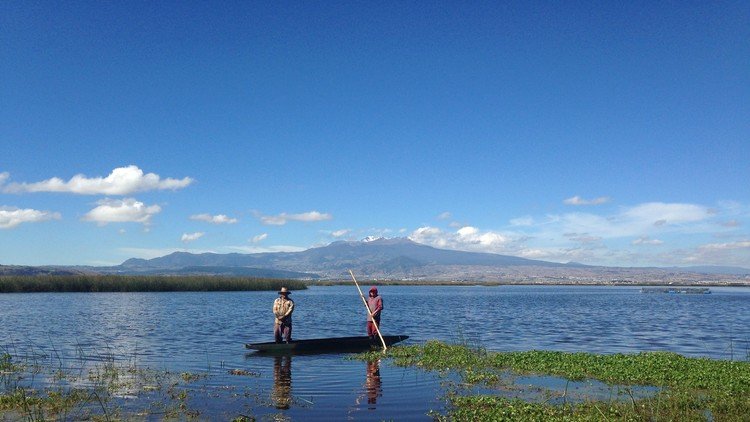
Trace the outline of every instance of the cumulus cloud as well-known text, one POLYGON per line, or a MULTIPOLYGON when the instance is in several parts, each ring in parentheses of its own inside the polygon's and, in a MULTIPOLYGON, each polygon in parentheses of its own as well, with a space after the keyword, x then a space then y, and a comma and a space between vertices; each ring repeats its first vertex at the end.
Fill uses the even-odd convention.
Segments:
POLYGON ((749 214, 746 206, 734 203, 720 203, 713 207, 688 203, 647 202, 618 208, 615 212, 572 212, 539 216, 523 216, 511 219, 506 227, 499 230, 485 229, 465 224, 453 230, 428 226, 417 228, 408 237, 416 242, 446 249, 488 252, 561 262, 573 261, 597 265, 680 265, 685 263, 723 265, 748 265, 741 262, 750 262, 750 250, 746 239, 738 239, 738 230, 732 230, 734 236, 726 243, 710 243, 710 239, 715 239, 730 228, 744 227, 749 214), (660 253, 654 253, 654 247, 659 247, 660 253))
MULTIPOLYGON (((127 195, 138 192, 157 190, 175 190, 184 188, 195 181, 189 177, 178 179, 169 178, 163 179, 158 175, 153 173, 144 174, 142 170, 134 165, 116 168, 106 177, 97 177, 89 178, 81 174, 76 175, 67 181, 57 177, 33 183, 9 183, 3 188, 3 192, 12 193, 59 192, 86 195, 127 195)), ((9 175, 5 173, 4 179, 1 175, 0 181, 8 180, 9 175)))
POLYGON ((251 240, 252 243, 258 243, 264 240, 268 237, 268 234, 266 233, 262 233, 264 234, 261 234, 254 236, 251 240))
POLYGON ((138 222, 149 226, 152 217, 162 211, 158 205, 153 205, 149 206, 132 198, 127 198, 122 200, 108 199, 104 199, 97 202, 98 206, 87 213, 83 218, 84 221, 88 221, 95 222, 100 225, 105 225, 109 223, 138 222))
POLYGON ((332 231, 331 236, 335 238, 339 238, 345 236, 350 233, 351 230, 347 229, 342 229, 340 230, 332 231))
POLYGON ((465 226, 454 232, 447 232, 438 228, 426 226, 418 228, 410 234, 409 239, 418 243, 430 245, 441 248, 490 252, 500 252, 506 250, 506 248, 513 240, 509 237, 500 233, 489 231, 480 231, 477 227, 465 226))
POLYGON ((4 172, 0 173, 0 187, 8 180, 10 176, 8 172, 4 172))
POLYGON ((447 220, 451 218, 452 216, 452 214, 451 213, 446 211, 438 215, 437 218, 439 220, 447 220))
POLYGON ((289 221, 314 222, 329 220, 333 218, 331 214, 325 213, 321 213, 317 211, 311 211, 306 213, 292 214, 282 213, 278 215, 269 216, 265 215, 258 215, 258 217, 263 224, 268 225, 284 225, 289 221))
POLYGON ((600 197, 589 200, 581 198, 580 196, 574 196, 563 201, 564 204, 577 206, 588 205, 600 205, 606 203, 610 201, 610 197, 600 197))
POLYGON ((196 232, 192 233, 184 233, 181 237, 181 241, 186 243, 194 241, 204 236, 205 232, 196 232))
POLYGON ((213 216, 209 214, 198 214, 190 216, 190 220, 203 221, 213 224, 234 224, 239 221, 235 218, 231 218, 225 215, 221 214, 213 216))
POLYGON ((662 240, 656 239, 652 239, 647 236, 642 236, 634 240, 630 243, 633 245, 660 245, 664 243, 662 240))
MULTIPOLYGON (((33 223, 51 220, 57 220, 61 219, 61 214, 56 212, 43 211, 32 209, 21 209, 13 207, 8 207, 0 206, 0 229, 9 229, 14 228, 23 223, 33 223)), ((0 174, 0 183, 2 180, 2 174, 0 174)))

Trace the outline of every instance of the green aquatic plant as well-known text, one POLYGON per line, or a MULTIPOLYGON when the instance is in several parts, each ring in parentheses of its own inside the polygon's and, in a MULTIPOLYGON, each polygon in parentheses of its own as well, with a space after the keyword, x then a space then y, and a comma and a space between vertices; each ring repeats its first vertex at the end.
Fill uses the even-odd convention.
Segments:
POLYGON ((161 415, 166 418, 182 419, 196 417, 200 412, 189 408, 189 390, 187 385, 204 376, 186 373, 179 374, 120 364, 113 357, 102 361, 80 360, 81 367, 63 366, 50 357, 46 364, 17 365, 13 356, 7 353, 0 356, 0 365, 4 368, 2 372, 12 375, 13 382, 0 384, 0 420, 129 420, 137 416, 161 415), (125 397, 141 397, 145 399, 135 403, 129 402, 125 397))
POLYGON ((2 371, 11 372, 16 370, 16 368, 12 361, 12 356, 8 353, 3 353, 0 357, 0 371, 2 371))
POLYGON ((441 373, 453 372, 459 375, 463 383, 471 385, 481 384, 490 388, 500 383, 508 371, 517 374, 551 375, 572 380, 598 380, 610 385, 651 386, 660 387, 657 393, 637 400, 630 389, 625 389, 628 399, 586 400, 577 404, 566 403, 559 405, 505 398, 497 395, 449 392, 450 408, 447 415, 437 415, 436 419, 455 420, 642 420, 741 420, 750 414, 750 362, 715 360, 704 358, 689 358, 675 353, 661 352, 604 355, 547 351, 503 352, 488 352, 484 349, 433 341, 420 345, 398 346, 389 349, 386 355, 371 352, 354 357, 367 360, 386 357, 398 366, 414 366, 441 373))

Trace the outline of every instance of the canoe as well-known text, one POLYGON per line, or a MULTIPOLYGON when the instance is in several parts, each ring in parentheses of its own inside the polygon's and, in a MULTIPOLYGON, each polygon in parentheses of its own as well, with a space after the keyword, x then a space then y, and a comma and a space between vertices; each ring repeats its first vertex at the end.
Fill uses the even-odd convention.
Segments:
MULTIPOLYGON (((259 343, 249 343, 244 346, 248 349, 252 349, 262 353, 324 353, 347 352, 358 352, 373 349, 375 350, 383 348, 379 338, 374 344, 367 335, 359 337, 347 337, 294 340, 288 343, 277 343, 273 342, 259 343)), ((383 338, 387 346, 406 340, 409 336, 401 335, 395 335, 393 336, 384 336, 383 338)))

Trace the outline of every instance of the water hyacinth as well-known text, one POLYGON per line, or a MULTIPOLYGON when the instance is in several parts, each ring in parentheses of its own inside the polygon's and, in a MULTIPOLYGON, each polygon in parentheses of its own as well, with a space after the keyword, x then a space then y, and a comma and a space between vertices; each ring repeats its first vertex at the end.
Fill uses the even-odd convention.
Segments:
MULTIPOLYGON (((488 352, 482 349, 436 341, 429 341, 423 345, 395 346, 384 355, 400 366, 416 366, 431 371, 457 373, 465 385, 484 385, 483 393, 478 393, 474 390, 452 391, 447 397, 450 407, 447 415, 435 414, 437 420, 463 421, 486 420, 500 421, 523 420, 553 421, 616 420, 640 421, 661 420, 720 420, 733 421, 745 420, 750 413, 750 362, 691 358, 669 352, 650 352, 606 355, 535 350, 520 352, 488 352), (499 384, 508 370, 516 374, 552 375, 571 380, 599 380, 609 385, 644 386, 659 386, 658 393, 645 397, 619 397, 608 400, 589 399, 579 403, 554 404, 550 401, 534 402, 486 394, 487 389, 499 384)), ((381 351, 356 356, 364 360, 383 358, 381 351)))

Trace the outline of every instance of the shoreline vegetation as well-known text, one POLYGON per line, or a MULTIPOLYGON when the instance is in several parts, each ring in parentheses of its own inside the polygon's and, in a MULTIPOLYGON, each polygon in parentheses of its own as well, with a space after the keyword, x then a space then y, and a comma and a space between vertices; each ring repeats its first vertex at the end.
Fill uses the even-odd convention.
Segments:
POLYGON ((165 419, 172 420, 187 420, 199 418, 201 412, 190 405, 196 390, 196 381, 208 377, 203 373, 178 373, 138 366, 134 361, 118 362, 113 355, 106 355, 94 362, 83 356, 74 359, 71 366, 63 366, 62 360, 55 364, 50 356, 21 358, 10 354, 7 350, 0 350, 0 420, 56 421, 92 420, 96 421, 165 419))
POLYGON ((396 346, 385 352, 368 352, 352 358, 370 361, 384 358, 392 360, 395 365, 405 367, 412 366, 446 375, 450 373, 458 374, 460 381, 447 388, 447 414, 431 414, 436 421, 471 421, 482 420, 505 421, 591 421, 595 420, 642 421, 667 420, 694 421, 744 421, 750 413, 750 361, 713 360, 706 358, 691 358, 670 352, 652 352, 605 355, 548 351, 504 352, 489 352, 483 349, 434 341, 419 345, 396 346), (519 374, 553 376, 573 381, 596 380, 611 386, 625 386, 624 392, 604 400, 592 398, 577 402, 566 400, 567 389, 556 397, 542 395, 539 400, 526 400, 502 396, 511 379, 519 374), (653 394, 643 397, 633 393, 648 386, 656 388, 653 394))
MULTIPOLYGON (((502 286, 579 286, 583 287, 600 286, 622 286, 645 287, 661 287, 665 286, 676 287, 750 287, 750 282, 714 282, 710 281, 700 282, 674 282, 656 281, 652 282, 623 280, 592 280, 578 281, 563 280, 559 281, 545 280, 532 281, 528 280, 510 281, 506 280, 500 281, 444 280, 370 280, 364 279, 363 283, 372 283, 383 286, 502 286)), ((344 280, 320 280, 312 282, 307 282, 308 285, 323 286, 352 285, 352 281, 344 280)))
MULTIPOLYGON (((0 275, 0 293, 82 292, 184 292, 237 291, 272 291, 284 286, 292 290, 304 290, 311 286, 329 286, 352 285, 351 280, 309 280, 207 275, 126 275, 104 274, 38 274, 34 275, 0 275)), ((363 280, 364 283, 371 283, 383 286, 485 286, 489 287, 525 285, 564 286, 622 286, 645 287, 664 286, 668 283, 658 282, 649 283, 617 280, 606 282, 538 282, 520 281, 516 282, 502 281, 476 281, 462 280, 458 281, 436 280, 363 280)), ((750 287, 750 284, 738 283, 674 283, 667 286, 674 287, 750 287)))
POLYGON ((302 290, 307 289, 307 284, 299 280, 241 277, 207 276, 165 276, 97 275, 43 275, 21 276, 0 276, 0 293, 74 292, 192 292, 227 291, 275 291, 284 286, 291 290, 302 290))
MULTIPOLYGON (((385 354, 377 351, 343 357, 367 361, 390 360, 394 365, 438 373, 444 379, 442 383, 446 407, 428 412, 435 421, 601 421, 735 421, 746 420, 750 412, 750 361, 714 360, 706 358, 691 358, 669 352, 650 352, 610 355, 533 350, 521 352, 491 352, 480 347, 430 341, 421 344, 392 347, 385 354), (554 376, 574 382, 594 380, 622 388, 615 394, 574 399, 568 392, 550 392, 536 387, 523 399, 506 395, 519 375, 554 376), (651 387, 648 395, 638 394, 646 387, 651 387)), ((230 376, 261 376, 247 371, 224 368, 195 373, 156 370, 138 365, 136 357, 125 359, 105 354, 103 359, 91 360, 91 356, 82 355, 65 365, 52 356, 15 356, 8 350, 0 350, 0 419, 49 420, 123 420, 156 418, 179 420, 210 418, 215 409, 205 398, 209 379, 226 374, 230 376)), ((255 420, 254 409, 270 406, 263 392, 245 391, 242 396, 253 403, 240 412, 231 409, 224 420, 245 421, 255 420)), ((224 397, 211 390, 214 402, 243 392, 230 389, 224 397)))

